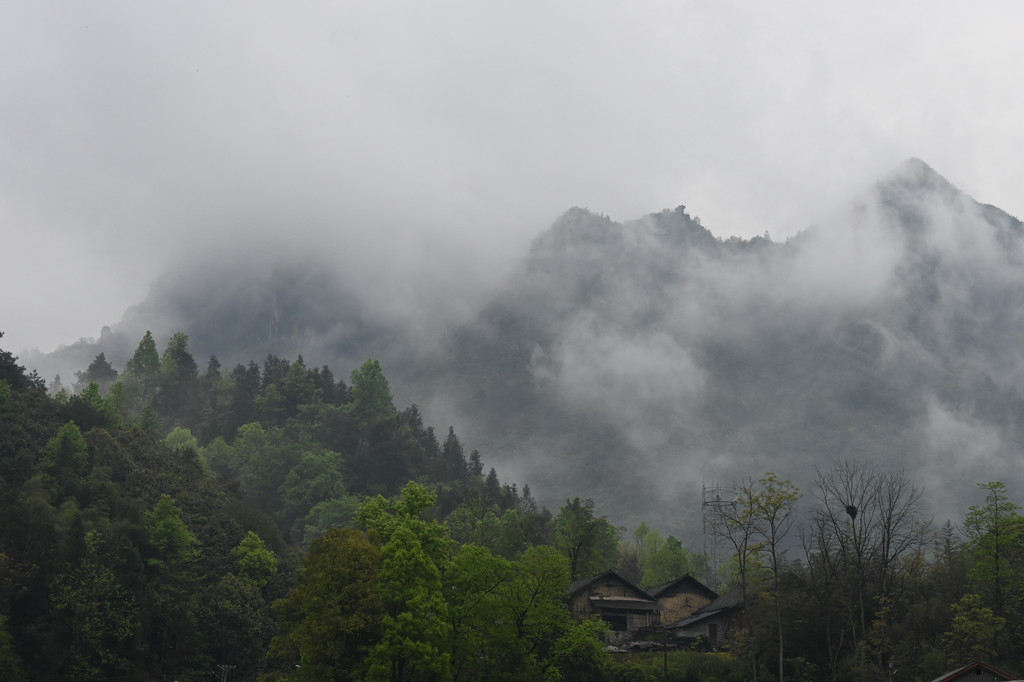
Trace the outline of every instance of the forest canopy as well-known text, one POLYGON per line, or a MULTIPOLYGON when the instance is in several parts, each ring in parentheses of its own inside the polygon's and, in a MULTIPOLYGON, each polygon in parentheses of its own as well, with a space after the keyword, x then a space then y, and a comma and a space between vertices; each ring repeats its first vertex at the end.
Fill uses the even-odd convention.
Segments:
MULTIPOLYGON (((112 368, 102 355, 77 375, 75 388, 53 390, 0 350, 0 621, 0 677, 12 680, 188 679, 289 680, 662 679, 654 661, 609 654, 609 621, 573 618, 567 604, 571 582, 610 570, 643 590, 690 575, 723 594, 737 590, 743 615, 717 654, 697 640, 672 657, 672 679, 877 680, 902 670, 901 679, 928 679, 973 657, 1011 665, 1024 653, 1024 524, 1012 491, 1000 482, 984 482, 960 523, 935 528, 922 511, 923 490, 906 474, 841 460, 821 469, 808 491, 772 472, 738 482, 711 532, 728 550, 722 563, 643 523, 628 532, 598 513, 599 501, 578 495, 552 512, 537 503, 528 485, 501 482, 477 450, 467 452, 452 426, 440 438, 414 405, 398 409, 380 363, 370 358, 342 381, 327 367, 271 356, 224 371, 214 356, 201 372, 184 333, 173 334, 161 352, 148 332, 124 368, 112 368)), ((667 642, 670 629, 636 635, 667 642)))

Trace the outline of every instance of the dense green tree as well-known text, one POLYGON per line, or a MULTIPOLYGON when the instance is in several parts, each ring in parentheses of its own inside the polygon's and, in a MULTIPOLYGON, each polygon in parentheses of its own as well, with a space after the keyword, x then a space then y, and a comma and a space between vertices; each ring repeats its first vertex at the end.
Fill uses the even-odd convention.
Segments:
POLYGON ((223 481, 237 478, 240 465, 235 454, 234 447, 223 438, 219 436, 203 447, 199 448, 200 459, 205 462, 214 475, 223 481))
POLYGON ((234 430, 254 420, 256 416, 256 400, 261 390, 261 380, 259 366, 254 362, 249 362, 248 365, 238 364, 233 370, 231 374, 233 385, 231 396, 231 409, 228 432, 222 435, 229 440, 233 437, 234 430))
POLYGON ((506 509, 500 517, 492 511, 487 512, 481 522, 481 533, 483 541, 496 555, 512 560, 518 559, 528 546, 527 538, 521 524, 518 512, 514 509, 506 509))
MULTIPOLYGON (((33 388, 42 388, 44 383, 33 380, 30 374, 26 373, 25 367, 17 364, 17 357, 7 350, 0 349, 0 383, 5 383, 16 391, 24 391, 33 388)), ((0 339, 4 333, 0 330, 0 339)))
POLYGON ((163 494, 155 506, 146 516, 147 539, 152 551, 148 561, 153 570, 147 594, 147 609, 152 620, 150 628, 151 646, 155 661, 163 675, 178 675, 196 664, 201 633, 196 629, 197 615, 200 606, 195 589, 197 577, 192 568, 201 555, 198 539, 183 521, 181 509, 168 494, 163 494))
POLYGON ((74 421, 62 425, 57 434, 47 442, 41 468, 44 482, 57 500, 81 494, 90 463, 87 445, 81 431, 74 421))
POLYGON ((571 579, 575 580, 581 577, 595 574, 608 569, 614 565, 618 547, 618 530, 603 517, 596 517, 594 513, 594 501, 590 499, 581 500, 577 497, 563 504, 554 520, 556 546, 565 554, 569 561, 571 579))
POLYGON ((346 479, 352 491, 363 494, 394 494, 406 482, 412 479, 412 456, 417 452, 418 444, 414 436, 395 416, 386 419, 380 418, 367 423, 360 431, 358 439, 353 450, 346 453, 346 479))
POLYGON ((295 536, 308 543, 319 533, 306 531, 309 526, 319 527, 327 520, 326 516, 333 516, 332 512, 347 512, 333 524, 341 527, 348 525, 354 515, 358 503, 347 491, 343 483, 342 470, 344 459, 339 453, 328 451, 303 452, 296 464, 284 478, 279 490, 282 504, 280 516, 285 526, 291 529, 295 536), (316 521, 310 516, 319 505, 316 521))
POLYGON ((189 337, 186 333, 178 332, 171 337, 161 357, 160 367, 159 390, 154 399, 154 406, 169 425, 178 425, 191 426, 200 410, 198 398, 199 394, 198 367, 188 347, 189 337))
POLYGON ((452 629, 451 646, 452 675, 455 680, 486 680, 498 677, 498 671, 508 671, 508 652, 516 647, 516 633, 507 609, 506 598, 508 586, 514 577, 514 566, 507 560, 493 555, 487 548, 468 544, 460 547, 445 575, 445 591, 448 601, 448 614, 452 629))
POLYGON ((965 594, 953 607, 953 617, 949 631, 944 634, 943 639, 948 664, 955 665, 971 660, 990 659, 998 655, 997 646, 1001 631, 1005 626, 1007 620, 995 614, 991 608, 984 606, 982 597, 977 594, 965 594))
POLYGON ((221 372, 221 364, 215 355, 209 358, 208 365, 205 373, 200 377, 199 386, 201 401, 195 433, 201 443, 207 443, 218 437, 227 433, 230 428, 230 402, 231 382, 225 379, 221 372))
POLYGON ((448 621, 447 604, 442 592, 441 571, 414 531, 408 525, 398 524, 393 529, 387 542, 383 545, 380 578, 380 592, 385 614, 381 622, 381 639, 369 654, 367 680, 445 680, 451 678, 451 657, 447 650, 451 627, 448 621))
POLYGON ((289 370, 292 363, 286 359, 277 356, 272 354, 268 354, 264 361, 261 386, 264 391, 272 385, 281 385, 289 370))
POLYGON ((353 496, 347 495, 320 501, 313 505, 303 520, 303 527, 301 537, 302 543, 307 543, 320 536, 329 529, 347 527, 351 524, 359 505, 358 499, 353 496))
POLYGON ((241 581, 261 590, 274 576, 278 569, 278 561, 276 556, 256 533, 250 530, 236 548, 231 551, 237 562, 238 577, 241 581))
POLYGON ((349 398, 347 386, 341 381, 336 381, 332 370, 326 365, 319 368, 314 368, 310 374, 315 389, 324 403, 331 405, 339 406, 345 404, 349 398))
POLYGON ((294 364, 293 362, 285 375, 281 380, 281 385, 280 389, 285 402, 287 417, 295 417, 298 413, 299 407, 313 402, 316 394, 316 387, 312 375, 305 365, 300 355, 294 364))
POLYGON ((1018 577, 1010 559, 1019 555, 1024 529, 1024 518, 1017 511, 1021 508, 1009 500, 1005 485, 1001 482, 991 482, 978 485, 985 493, 984 504, 970 506, 963 525, 976 561, 970 572, 970 577, 982 589, 996 616, 1003 617, 1006 612, 1008 587, 1018 577))
POLYGON ((87 552, 70 571, 57 576, 54 581, 50 599, 58 613, 67 614, 69 637, 65 642, 64 654, 57 662, 57 672, 62 678, 80 680, 101 680, 124 675, 129 668, 130 640, 139 627, 138 612, 134 597, 121 585, 113 571, 98 560, 99 536, 94 531, 86 536, 87 552))
POLYGON ((645 539, 645 546, 643 552, 646 556, 642 584, 646 586, 653 586, 674 580, 685 575, 704 576, 707 570, 706 559, 683 546, 682 542, 671 534, 662 542, 660 532, 652 529, 645 539))
POLYGON ((211 661, 219 665, 232 666, 233 679, 253 679, 256 672, 261 672, 270 642, 276 630, 273 615, 259 589, 232 573, 226 573, 216 583, 204 589, 202 602, 198 610, 198 621, 204 625, 205 645, 211 661))
POLYGON ((151 333, 148 329, 137 347, 131 359, 126 362, 125 372, 134 375, 142 384, 147 393, 155 388, 159 380, 161 365, 156 343, 151 333))
POLYGON ((551 653, 549 665, 545 675, 546 679, 586 682, 601 678, 609 660, 607 649, 601 638, 610 630, 610 625, 597 617, 570 624, 555 642, 551 653))
POLYGON ((280 679, 305 680, 363 680, 366 673, 366 656, 378 642, 384 610, 378 585, 381 566, 379 539, 375 532, 366 533, 352 529, 331 529, 311 544, 293 589, 274 606, 282 632, 272 642, 269 654, 270 660, 284 672, 280 679))
POLYGON ((181 427, 176 427, 165 437, 164 441, 167 446, 176 451, 187 450, 198 450, 198 441, 189 429, 181 427))
POLYGON ((514 578, 505 591, 510 621, 515 627, 515 640, 507 655, 506 664, 511 668, 525 671, 524 679, 558 678, 556 674, 558 662, 554 652, 560 638, 574 626, 565 603, 565 597, 570 585, 570 568, 568 559, 556 549, 548 546, 538 546, 527 550, 515 565, 514 578))
POLYGON ((399 497, 394 502, 380 495, 366 500, 359 508, 356 517, 357 523, 364 528, 375 530, 383 538, 385 545, 397 530, 402 527, 410 529, 431 561, 442 571, 448 564, 453 543, 447 527, 436 520, 425 519, 426 514, 436 503, 436 496, 420 483, 410 482, 403 487, 399 497))
POLYGON ((410 482, 402 490, 401 496, 393 502, 381 496, 367 500, 357 511, 357 520, 362 526, 377 531, 383 539, 381 574, 381 598, 385 608, 381 640, 371 653, 368 679, 418 680, 450 678, 450 657, 446 644, 450 629, 440 578, 449 566, 452 542, 447 528, 435 520, 428 520, 423 517, 436 503, 437 498, 422 485, 410 482))
POLYGON ((106 391, 117 379, 118 373, 105 358, 105 354, 101 351, 84 372, 76 372, 76 380, 75 391, 81 393, 90 383, 96 383, 101 393, 106 391))
MULTIPOLYGON (((198 379, 184 334, 174 335, 160 360, 150 333, 105 398, 94 383, 82 395, 51 399, 15 365, 11 381, 0 381, 0 586, 0 677, 15 679, 20 672, 50 678, 201 679, 221 664, 235 666, 236 677, 252 679, 276 627, 272 679, 393 679, 557 679, 587 668, 587 640, 570 619, 564 602, 569 580, 568 560, 551 547, 531 549, 529 544, 553 541, 551 515, 524 492, 491 476, 469 475, 461 443, 451 428, 443 446, 414 406, 398 414, 377 364, 359 383, 386 397, 358 419, 346 387, 326 369, 310 371, 300 361, 273 363, 286 371, 265 387, 254 362, 225 378, 214 361, 198 379), (469 530, 501 557, 481 547, 459 553, 442 518, 457 508, 465 510, 469 530), (298 582, 291 546, 270 517, 311 546, 298 582), (318 559, 318 540, 334 539, 353 519, 365 529, 318 559), (364 607, 340 608, 332 599, 344 590, 367 597, 364 607), (280 425, 255 421, 259 403, 284 406, 284 416, 263 412, 280 425), (351 491, 394 493, 412 478, 396 498, 372 497, 360 507, 351 491), (283 596, 276 626, 267 603, 283 596), (102 538, 102 551, 91 547, 88 538, 102 538), (181 400, 171 400, 177 382, 181 400)), ((364 405, 375 405, 372 390, 362 396, 364 405)))
POLYGON ((479 451, 475 449, 470 454, 468 464, 468 469, 471 476, 475 478, 483 477, 483 463, 479 451))
POLYGON ((155 506, 146 516, 148 541, 155 551, 155 555, 149 560, 150 564, 162 570, 173 571, 179 570, 197 559, 199 554, 198 541, 195 535, 187 526, 182 518, 182 512, 169 495, 163 493, 155 506))
POLYGON ((257 421, 268 426, 283 426, 288 416, 286 401, 277 384, 273 383, 263 389, 262 394, 256 397, 255 402, 257 421))
POLYGON ((462 480, 466 478, 467 472, 467 464, 462 446, 452 426, 450 427, 448 434, 441 448, 441 469, 435 478, 440 481, 451 480, 462 480))
POLYGON ((379 361, 369 358, 359 369, 353 371, 351 377, 351 402, 346 405, 346 410, 359 424, 364 426, 377 420, 389 418, 394 415, 395 411, 392 392, 389 384, 383 374, 379 361))
POLYGON ((247 497, 270 511, 279 507, 279 488, 282 481, 299 460, 296 443, 288 438, 284 431, 279 427, 264 428, 258 421, 239 427, 233 448, 234 464, 231 468, 236 472, 247 497))

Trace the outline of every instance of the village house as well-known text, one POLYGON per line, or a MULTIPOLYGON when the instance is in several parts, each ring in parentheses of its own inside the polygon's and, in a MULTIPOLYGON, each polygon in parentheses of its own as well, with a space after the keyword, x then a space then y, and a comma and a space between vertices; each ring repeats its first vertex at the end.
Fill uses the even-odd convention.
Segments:
POLYGON ((688 574, 674 580, 653 587, 647 588, 646 592, 652 597, 658 600, 662 606, 661 619, 662 623, 674 623, 690 616, 696 611, 710 603, 719 596, 716 592, 688 574))
POLYGON ((716 649, 722 645, 730 633, 742 627, 743 617, 743 605, 740 589, 736 588, 716 598, 679 621, 667 624, 665 628, 673 639, 688 641, 702 641, 708 648, 716 649))
POLYGON ((1020 678, 999 670, 988 664, 981 661, 973 661, 963 666, 936 678, 931 682, 1013 682, 1020 678))
POLYGON ((661 604, 649 594, 642 590, 612 571, 607 571, 598 575, 576 581, 570 586, 570 609, 574 618, 581 620, 597 616, 610 624, 612 631, 627 632, 656 629, 661 625, 661 604))

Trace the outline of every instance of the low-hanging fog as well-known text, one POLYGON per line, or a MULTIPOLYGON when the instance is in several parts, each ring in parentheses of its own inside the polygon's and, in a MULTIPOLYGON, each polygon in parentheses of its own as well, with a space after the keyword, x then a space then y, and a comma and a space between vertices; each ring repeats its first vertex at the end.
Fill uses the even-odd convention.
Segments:
POLYGON ((929 512, 956 520, 974 500, 976 482, 1017 479, 1020 434, 1024 285, 1024 231, 1017 220, 960 192, 924 163, 911 159, 831 219, 788 241, 717 239, 679 208, 621 224, 579 209, 570 211, 537 241, 510 283, 475 321, 457 334, 436 374, 421 390, 455 376, 438 394, 442 413, 458 415, 468 432, 502 454, 499 461, 548 494, 589 490, 621 519, 657 518, 662 524, 699 529, 700 485, 731 482, 773 471, 807 488, 817 470, 840 458, 888 470, 902 470, 926 489, 929 512))
POLYGON ((924 487, 935 514, 956 519, 972 501, 974 482, 1013 477, 1022 408, 1020 223, 976 202, 911 157, 921 157, 972 197, 1021 216, 1021 96, 1011 68, 1024 49, 1014 28, 1024 9, 1018 3, 993 3, 964 13, 958 3, 872 3, 837 9, 814 3, 666 3, 580 8, 519 3, 315 3, 299 8, 262 1, 209 4, 12 4, 1 23, 0 222, 4 227, 0 343, 47 379, 69 383, 101 351, 119 370, 147 328, 159 339, 184 330, 200 365, 214 352, 224 364, 302 353, 308 364, 329 363, 341 377, 370 355, 381 358, 401 407, 415 401, 438 430, 450 425, 506 479, 526 483, 551 506, 571 495, 591 496, 618 523, 647 520, 692 537, 699 522, 700 484, 773 471, 806 487, 816 467, 841 457, 907 469, 924 487))
POLYGON ((319 253, 367 283, 389 307, 425 288, 460 312, 474 308, 514 265, 532 238, 571 205, 585 206, 623 220, 684 202, 722 237, 770 234, 783 241, 908 156, 921 156, 974 196, 1019 214, 1020 90, 1008 65, 1021 61, 1018 3, 990 3, 967 12, 952 2, 864 3, 850 9, 799 0, 782 9, 772 2, 708 3, 695 1, 588 7, 527 3, 308 3, 300 9, 272 1, 205 3, 9 3, 0 26, 0 87, 0 216, 5 242, 0 321, 8 348, 48 350, 97 333, 144 298, 157 275, 199 259, 228 260, 238 251, 319 253))
POLYGON ((325 257, 244 253, 175 270, 159 280, 145 300, 98 340, 27 358, 41 368, 87 364, 99 350, 120 368, 147 328, 160 338, 184 329, 199 360, 215 352, 224 363, 259 361, 269 352, 329 364, 343 376, 368 356, 380 358, 401 406, 418 403, 427 422, 442 430, 449 425, 507 480, 528 484, 542 502, 555 507, 569 496, 592 496, 614 521, 631 527, 643 519, 698 542, 701 485, 730 484, 771 470, 808 490, 816 472, 839 459, 906 473, 925 490, 926 509, 940 520, 959 519, 975 498, 975 482, 1018 480, 1024 372, 1024 228, 1014 217, 970 198, 921 161, 911 159, 807 230, 781 243, 765 237, 721 239, 681 206, 622 223, 584 209, 571 209, 534 240, 499 286, 481 293, 479 306, 455 309, 414 291, 388 294, 395 306, 380 305, 380 291, 325 257))

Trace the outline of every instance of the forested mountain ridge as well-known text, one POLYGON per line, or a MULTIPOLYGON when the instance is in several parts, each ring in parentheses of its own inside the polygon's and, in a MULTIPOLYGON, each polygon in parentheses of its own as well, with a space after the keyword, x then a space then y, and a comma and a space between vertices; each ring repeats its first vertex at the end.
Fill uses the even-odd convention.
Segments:
MULTIPOLYGON (((274 353, 350 367, 370 356, 382 359, 397 396, 417 402, 430 422, 455 425, 467 443, 485 452, 504 477, 533 483, 540 500, 552 505, 582 489, 609 506, 611 517, 629 525, 644 517, 696 540, 701 482, 734 480, 741 472, 771 468, 800 481, 821 461, 843 456, 936 473, 923 482, 951 506, 933 510, 943 519, 964 505, 958 487, 950 487, 949 471, 966 480, 1012 477, 1024 400, 1018 388, 1024 375, 1024 292, 1021 221, 969 198, 921 161, 911 159, 844 208, 790 240, 719 238, 681 207, 622 223, 584 209, 571 209, 537 238, 516 269, 469 319, 440 325, 443 335, 404 328, 398 317, 379 314, 370 284, 352 282, 318 256, 278 261, 269 257, 168 274, 124 320, 99 339, 60 351, 81 369, 102 349, 114 365, 124 361, 143 330, 187 331, 197 356, 218 353, 226 364, 274 353)), ((24 361, 50 378, 46 359, 27 355, 24 361)))
MULTIPOLYGON (((840 456, 933 473, 924 483, 953 502, 960 494, 948 471, 970 480, 1011 475, 1023 439, 1018 425, 1024 409, 1019 387, 1024 371, 1024 284, 1022 224, 998 209, 976 203, 919 160, 909 160, 845 210, 783 244, 765 238, 718 240, 682 207, 621 224, 581 209, 572 209, 537 239, 515 275, 476 320, 449 337, 447 352, 423 386, 438 386, 441 401, 454 401, 467 440, 479 444, 524 479, 544 470, 546 487, 582 481, 622 519, 634 511, 670 526, 672 517, 698 529, 700 482, 736 480, 743 472, 769 467, 803 482, 819 463, 840 456)), ((936 505, 937 515, 953 512, 936 505)))
POLYGON ((1 531, 0 671, 12 679, 201 679, 220 665, 247 679, 402 678, 478 679, 487 670, 511 679, 658 679, 661 671, 620 669, 598 644, 599 622, 572 623, 564 604, 569 579, 613 567, 644 586, 689 572, 750 586, 746 605, 757 621, 730 643, 736 655, 693 659, 685 670, 712 679, 745 679, 750 664, 767 680, 776 662, 790 680, 869 680, 898 668, 923 681, 968 658, 1020 661, 1021 521, 1015 506, 1021 406, 1022 225, 1010 216, 974 201, 914 160, 880 182, 849 210, 785 243, 716 238, 681 207, 623 224, 582 209, 571 210, 537 240, 517 271, 478 315, 428 346, 370 309, 353 288, 327 292, 322 308, 303 308, 305 298, 338 285, 328 270, 256 269, 228 324, 216 323, 238 291, 210 300, 217 276, 161 292, 203 333, 237 339, 263 362, 220 360, 242 351, 213 352, 201 371, 187 332, 145 336, 108 358, 97 344, 70 391, 56 391, 0 350, 0 500, 7 523, 1 531), (737 510, 774 501, 799 526, 803 552, 772 544, 786 534, 750 527, 725 575, 710 573, 708 562, 683 548, 697 546, 700 480, 739 484, 737 510), (395 374, 388 363, 361 359, 346 383, 326 365, 264 351, 274 342, 318 349, 356 355, 365 345, 403 356, 395 374), (383 368, 423 405, 396 409, 383 368), (483 456, 509 479, 546 491, 541 501, 483 468, 483 456), (964 542, 951 522, 936 534, 928 519, 937 508, 963 524, 964 542), (441 439, 430 423, 458 426, 441 439), (638 520, 685 538, 662 537, 638 520), (557 517, 543 507, 553 497, 560 508, 557 517))
POLYGON ((759 679, 821 680, 866 682, 898 667, 920 682, 955 664, 984 655, 1004 664, 1020 660, 1024 522, 1004 483, 992 481, 978 487, 963 519, 963 539, 949 521, 937 532, 923 511, 927 498, 913 476, 858 461, 834 460, 820 469, 806 494, 772 472, 739 480, 711 531, 732 550, 715 562, 641 522, 630 534, 597 514, 594 499, 568 498, 555 515, 536 503, 527 487, 501 483, 476 450, 467 456, 453 428, 441 441, 413 405, 398 411, 379 362, 368 359, 341 382, 330 369, 272 355, 224 373, 215 357, 201 373, 182 332, 172 336, 161 353, 148 332, 119 372, 100 353, 78 377, 84 389, 48 395, 42 380, 0 349, 0 659, 0 677, 11 680, 103 679, 376 680, 562 680, 749 679, 754 667, 759 679), (706 642, 678 630, 634 631, 626 637, 678 637, 672 653, 610 657, 604 634, 626 623, 619 615, 582 619, 569 608, 571 581, 609 569, 642 588, 674 582, 685 575, 737 590, 746 616, 723 629, 725 651, 704 653, 706 642), (785 551, 783 541, 799 528, 802 550, 785 551))
MULTIPOLYGON (((415 405, 397 411, 379 363, 369 359, 351 373, 351 384, 336 379, 328 366, 307 368, 301 357, 293 361, 275 356, 222 373, 215 357, 201 373, 182 333, 173 334, 162 354, 148 332, 119 372, 100 353, 80 375, 81 392, 48 395, 42 380, 0 349, 0 629, 0 677, 6 680, 205 679, 218 670, 221 678, 252 680, 272 667, 284 672, 269 679, 292 679, 297 659, 308 669, 298 679, 360 678, 365 656, 389 631, 385 615, 413 608, 420 579, 435 587, 415 563, 399 587, 376 590, 390 566, 388 553, 406 541, 394 524, 431 544, 437 590, 458 542, 475 545, 476 561, 500 562, 509 580, 521 570, 543 581, 545 614, 534 616, 532 603, 521 608, 536 632, 519 638, 514 646, 544 647, 545 657, 530 660, 549 668, 568 664, 550 649, 563 636, 584 634, 599 652, 590 624, 578 632, 560 600, 575 571, 594 571, 616 562, 616 529, 576 497, 576 520, 603 530, 604 545, 593 545, 572 564, 553 547, 560 521, 533 500, 529 488, 500 483, 494 468, 486 473, 479 452, 466 453, 452 428, 442 441, 423 422, 415 405), (306 652, 305 622, 316 620, 324 602, 345 601, 344 590, 363 590, 368 610, 352 621, 361 641, 340 669, 306 652), (337 576, 362 561, 361 584, 337 576)), ((450 648, 447 608, 437 614, 433 644, 450 648)), ((667 554, 672 570, 684 570, 689 559, 674 539, 667 554)), ((336 640, 318 635, 311 640, 332 649, 336 640)), ((381 645, 380 656, 404 656, 381 645)), ((462 580, 456 570, 444 579, 462 580)))

